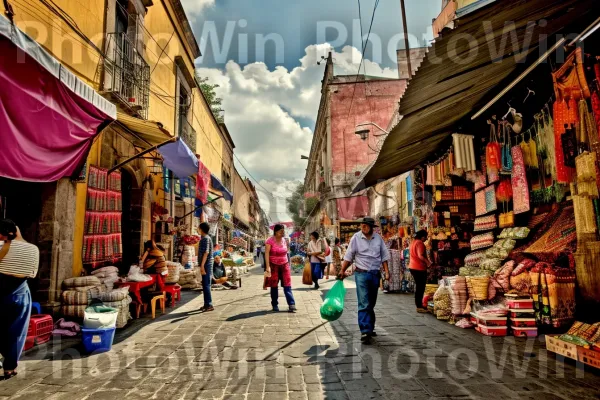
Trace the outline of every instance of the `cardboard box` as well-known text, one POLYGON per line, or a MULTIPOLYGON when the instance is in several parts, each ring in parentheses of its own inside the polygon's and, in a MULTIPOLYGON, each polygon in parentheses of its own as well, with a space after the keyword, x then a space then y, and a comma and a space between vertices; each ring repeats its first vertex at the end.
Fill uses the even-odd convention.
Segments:
POLYGON ((578 352, 577 345, 560 340, 558 336, 554 336, 546 335, 546 346, 547 350, 571 359, 578 360, 578 352))
POLYGON ((577 351, 578 349, 578 360, 584 364, 592 366, 596 368, 600 368, 600 352, 598 351, 578 346, 577 351))

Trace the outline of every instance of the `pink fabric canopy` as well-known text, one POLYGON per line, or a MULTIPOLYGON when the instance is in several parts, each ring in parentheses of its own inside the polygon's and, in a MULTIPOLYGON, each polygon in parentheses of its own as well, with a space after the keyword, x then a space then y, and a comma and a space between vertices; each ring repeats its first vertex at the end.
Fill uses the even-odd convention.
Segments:
POLYGON ((344 220, 354 220, 368 215, 369 211, 369 204, 367 196, 355 196, 357 197, 352 197, 337 199, 337 204, 338 218, 344 220))
MULTIPOLYGON (((0 164, 0 176, 19 180, 37 182, 49 182, 73 175, 81 169, 95 136, 111 117, 76 92, 93 90, 73 76, 54 60, 47 65, 40 64, 29 47, 25 53, 5 36, 0 35, 0 108, 0 145, 2 149, 2 160, 0 164), (67 86, 62 76, 69 80, 73 87, 67 86)), ((34 49, 39 57, 40 49, 34 49)), ((40 55, 48 59, 48 53, 40 55)), ((29 46, 36 46, 29 43, 25 43, 29 46)))

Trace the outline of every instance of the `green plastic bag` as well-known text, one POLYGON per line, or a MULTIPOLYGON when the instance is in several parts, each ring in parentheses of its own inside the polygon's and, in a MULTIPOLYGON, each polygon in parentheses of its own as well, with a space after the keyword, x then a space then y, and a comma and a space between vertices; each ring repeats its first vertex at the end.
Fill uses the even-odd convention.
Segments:
POLYGON ((344 301, 346 290, 344 286, 343 281, 338 280, 327 294, 324 302, 320 309, 320 313, 322 318, 330 322, 339 319, 343 312, 344 305, 344 301))

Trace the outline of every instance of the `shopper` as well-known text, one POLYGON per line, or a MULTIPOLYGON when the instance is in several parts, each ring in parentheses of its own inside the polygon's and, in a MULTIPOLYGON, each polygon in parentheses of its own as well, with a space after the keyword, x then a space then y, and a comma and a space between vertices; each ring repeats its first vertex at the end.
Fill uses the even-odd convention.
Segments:
POLYGON ((153 240, 149 240, 144 243, 144 253, 141 258, 141 265, 145 274, 156 274, 165 275, 168 273, 168 269, 166 259, 164 253, 165 249, 161 246, 156 244, 153 240))
POLYGON ((315 231, 310 234, 311 239, 308 245, 308 255, 310 258, 312 278, 314 285, 314 289, 317 290, 320 288, 318 281, 323 278, 323 270, 322 265, 325 261, 325 247, 322 241, 319 240, 319 233, 315 231))
POLYGON ((324 271, 325 269, 324 275, 326 275, 326 279, 329 279, 330 271, 331 267, 332 269, 333 257, 331 247, 331 243, 329 238, 325 238, 323 239, 326 245, 325 260, 325 266, 324 271))
POLYGON ((358 304, 358 323, 362 334, 361 341, 368 345, 376 334, 374 330, 376 318, 374 310, 376 303, 381 277, 381 269, 383 269, 385 280, 389 279, 388 261, 390 256, 387 248, 381 236, 374 232, 375 220, 369 217, 361 219, 361 231, 355 234, 350 241, 338 278, 344 280, 346 269, 354 262, 356 267, 355 276, 358 304))
POLYGON ((335 238, 335 244, 332 250, 332 257, 333 261, 332 266, 329 267, 334 269, 333 270, 328 273, 335 275, 333 276, 338 276, 341 270, 342 266, 343 251, 340 245, 340 240, 339 238, 335 238))
POLYGON ((210 227, 208 223, 204 222, 200 224, 201 241, 200 239, 198 259, 201 261, 199 261, 199 269, 200 275, 198 278, 201 282, 203 291, 204 305, 200 310, 202 312, 207 312, 214 311, 211 294, 211 280, 214 260, 212 251, 213 247, 212 239, 209 234, 210 227))
POLYGON ((409 269, 415 281, 415 299, 416 311, 419 313, 427 313, 427 309, 422 306, 423 299, 427 278, 427 269, 431 264, 427 258, 426 254, 426 250, 424 242, 428 236, 427 230, 421 230, 416 232, 410 246, 409 250, 410 254, 409 269))
POLYGON ((284 225, 276 224, 273 229, 273 235, 265 242, 265 256, 266 268, 265 272, 266 282, 266 286, 271 288, 271 301, 273 312, 279 312, 278 301, 278 285, 280 281, 289 308, 289 312, 296 312, 296 308, 291 285, 291 270, 288 255, 288 246, 284 237, 285 231, 284 225))
POLYGON ((31 312, 31 295, 26 279, 36 277, 39 263, 39 251, 37 247, 24 241, 15 223, 10 220, 0 220, 0 241, 4 242, 0 249, 0 353, 4 358, 3 364, 4 374, 4 380, 9 379, 17 375, 16 368, 25 344, 31 312))

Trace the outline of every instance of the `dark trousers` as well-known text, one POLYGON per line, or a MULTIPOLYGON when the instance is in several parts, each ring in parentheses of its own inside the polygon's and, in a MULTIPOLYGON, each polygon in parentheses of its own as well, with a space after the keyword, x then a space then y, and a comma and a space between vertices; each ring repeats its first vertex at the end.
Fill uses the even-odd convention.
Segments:
POLYGON ((415 281, 416 286, 415 291, 415 304, 417 308, 423 308, 423 299, 427 278, 427 272, 425 271, 410 269, 410 271, 415 281))
POLYGON ((205 275, 202 276, 202 283, 201 281, 203 291, 204 307, 209 307, 213 306, 212 301, 211 290, 212 278, 212 274, 207 270, 205 275))
POLYGON ((376 304, 380 282, 381 274, 379 270, 367 271, 363 272, 357 269, 354 274, 355 278, 358 302, 358 322, 361 333, 371 333, 374 331, 376 318, 374 310, 376 304))
POLYGON ((12 293, 0 299, 0 352, 4 358, 3 363, 4 370, 15 370, 24 347, 28 329, 32 303, 30 291, 26 281, 12 293))

